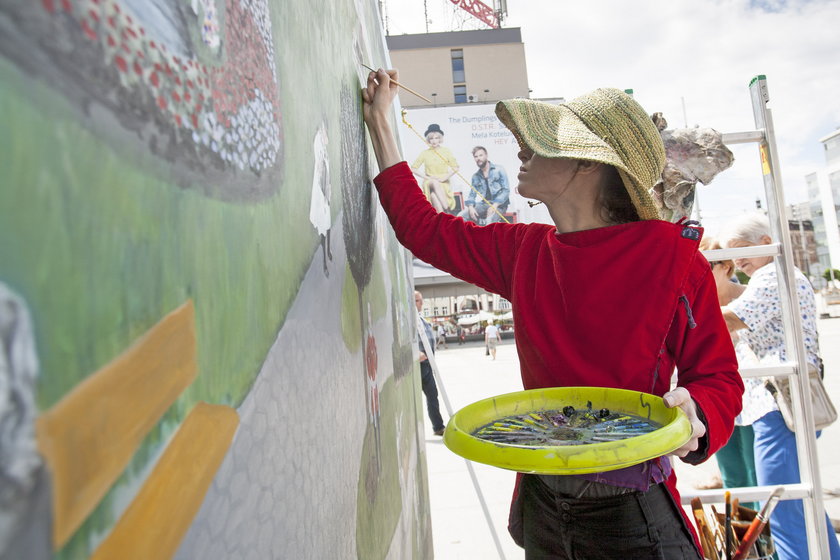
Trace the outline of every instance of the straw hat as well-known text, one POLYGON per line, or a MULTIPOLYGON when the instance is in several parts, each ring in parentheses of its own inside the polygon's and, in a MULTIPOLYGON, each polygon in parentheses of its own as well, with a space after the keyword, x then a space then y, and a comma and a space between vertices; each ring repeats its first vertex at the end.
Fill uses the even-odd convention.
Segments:
POLYGON ((576 98, 568 103, 557 105, 525 99, 501 100, 496 106, 496 114, 505 126, 511 130, 521 147, 527 147, 540 156, 548 158, 570 158, 597 161, 616 167, 641 219, 659 219, 659 214, 650 191, 661 175, 665 162, 665 152, 659 132, 651 119, 636 101, 618 89, 602 88, 576 98))

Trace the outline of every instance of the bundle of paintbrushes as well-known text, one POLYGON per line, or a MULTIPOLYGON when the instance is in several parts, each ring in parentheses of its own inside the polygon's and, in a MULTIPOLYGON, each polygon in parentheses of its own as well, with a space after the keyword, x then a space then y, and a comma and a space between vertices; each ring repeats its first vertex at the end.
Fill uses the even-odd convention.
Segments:
POLYGON ((775 550, 767 521, 781 493, 781 489, 776 490, 760 513, 740 505, 737 498, 730 502, 726 499, 724 512, 719 512, 714 505, 710 506, 711 516, 707 516, 706 510, 699 498, 693 498, 691 502, 692 511, 698 531, 698 535, 705 558, 709 560, 771 560, 775 550))
POLYGON ((560 410, 551 410, 504 417, 479 428, 473 432, 474 436, 491 442, 531 447, 575 445, 617 441, 648 433, 660 428, 660 424, 632 414, 612 412, 605 408, 593 410, 592 403, 588 402, 587 407, 577 410, 569 405, 560 410))

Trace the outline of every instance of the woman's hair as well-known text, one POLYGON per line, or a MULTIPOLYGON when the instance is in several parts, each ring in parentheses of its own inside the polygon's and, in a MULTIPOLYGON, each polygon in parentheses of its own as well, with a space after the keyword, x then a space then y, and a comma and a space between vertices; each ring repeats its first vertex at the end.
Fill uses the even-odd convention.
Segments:
POLYGON ((726 247, 733 241, 740 241, 749 243, 754 245, 760 244, 763 236, 771 237, 769 222, 768 218, 764 215, 759 213, 751 213, 740 216, 723 228, 719 236, 719 242, 721 246, 726 247))
MULTIPOLYGON (((701 239, 699 246, 699 250, 703 251, 723 249, 720 242, 714 237, 708 236, 701 239)), ((728 259, 727 260, 713 261, 709 261, 712 266, 716 263, 724 265, 729 271, 729 275, 733 274, 735 270, 734 260, 728 259)))
POLYGON ((640 221, 640 217, 620 176, 617 169, 611 165, 604 164, 604 172, 600 198, 602 205, 605 219, 610 223, 619 224, 640 221))

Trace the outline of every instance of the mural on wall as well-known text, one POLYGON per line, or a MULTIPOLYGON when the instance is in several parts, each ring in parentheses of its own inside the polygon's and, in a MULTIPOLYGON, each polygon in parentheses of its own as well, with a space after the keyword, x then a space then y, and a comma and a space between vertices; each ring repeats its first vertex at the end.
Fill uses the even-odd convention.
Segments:
POLYGON ((0 525, 0 558, 224 558, 228 557, 359 558, 431 557, 431 541, 419 390, 415 371, 409 263, 371 192, 374 173, 360 114, 361 63, 387 65, 375 1, 231 0, 10 0, 0 5, 0 193, 0 525))

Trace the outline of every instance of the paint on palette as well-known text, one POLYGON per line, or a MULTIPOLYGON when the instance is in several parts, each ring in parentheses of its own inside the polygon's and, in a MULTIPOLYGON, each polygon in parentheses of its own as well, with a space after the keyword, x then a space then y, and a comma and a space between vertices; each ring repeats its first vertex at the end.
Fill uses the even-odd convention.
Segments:
POLYGON ((612 412, 606 408, 593 410, 592 403, 588 402, 587 408, 577 410, 569 405, 560 410, 551 410, 508 416, 482 426, 473 432, 473 436, 490 442, 534 447, 580 445, 604 442, 619 441, 648 433, 660 428, 661 424, 630 413, 612 412))

